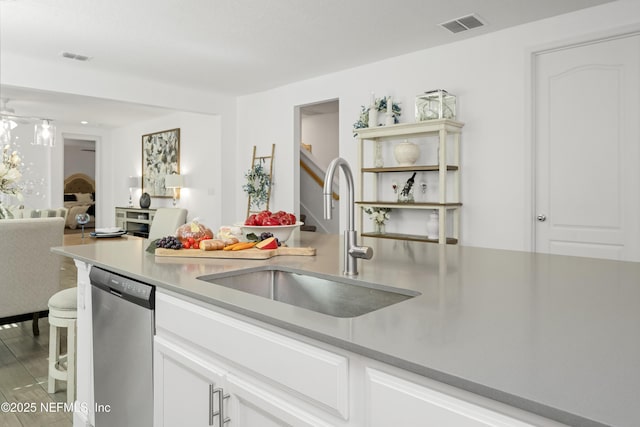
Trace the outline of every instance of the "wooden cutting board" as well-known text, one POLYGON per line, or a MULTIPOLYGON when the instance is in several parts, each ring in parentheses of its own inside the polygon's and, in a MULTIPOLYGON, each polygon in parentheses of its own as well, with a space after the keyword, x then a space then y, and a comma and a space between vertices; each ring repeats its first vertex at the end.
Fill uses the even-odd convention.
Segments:
POLYGON ((156 248, 155 255, 162 257, 181 257, 204 258, 235 259, 251 259, 262 260, 278 256, 314 256, 316 252, 315 248, 307 247, 279 247, 281 248, 267 250, 252 248, 243 250, 233 251, 216 250, 214 251, 205 251, 197 249, 182 249, 176 250, 172 249, 156 248))

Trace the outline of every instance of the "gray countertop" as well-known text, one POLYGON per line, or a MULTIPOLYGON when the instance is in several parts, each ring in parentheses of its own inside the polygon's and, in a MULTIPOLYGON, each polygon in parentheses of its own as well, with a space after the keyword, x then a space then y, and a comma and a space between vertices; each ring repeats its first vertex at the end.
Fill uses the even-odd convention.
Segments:
POLYGON ((365 315, 349 319, 332 317, 198 280, 199 276, 265 265, 279 265, 311 272, 340 276, 342 271, 342 245, 339 236, 300 232, 295 234, 289 246, 311 246, 317 249, 316 257, 297 256, 276 257, 266 261, 189 258, 161 258, 145 252, 147 240, 108 241, 98 244, 53 248, 54 252, 100 266, 120 274, 238 312, 493 399, 572 425, 640 426, 640 263, 635 263, 382 239, 364 238, 361 243, 374 247, 374 259, 359 262, 359 280, 418 291, 419 296, 365 315))

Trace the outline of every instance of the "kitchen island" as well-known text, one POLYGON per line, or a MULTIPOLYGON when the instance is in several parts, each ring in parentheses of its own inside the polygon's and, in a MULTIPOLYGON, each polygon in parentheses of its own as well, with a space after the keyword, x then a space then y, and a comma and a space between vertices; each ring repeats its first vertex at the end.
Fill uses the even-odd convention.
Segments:
MULTIPOLYGON (((593 425, 640 426, 640 412, 637 408, 640 382, 640 264, 522 252, 364 238, 362 243, 373 247, 374 259, 359 262, 359 274, 355 280, 414 291, 418 296, 355 318, 336 318, 203 281, 197 277, 267 265, 280 265, 307 272, 342 277, 342 244, 338 236, 301 232, 295 234, 289 245, 316 247, 316 256, 276 257, 266 261, 158 257, 144 251, 148 242, 141 240, 56 248, 54 252, 74 258, 79 270, 79 312, 90 303, 90 294, 85 289, 89 266, 95 265, 139 281, 155 285, 158 293, 218 308, 223 311, 330 346, 454 388, 568 425, 593 425)), ((89 361, 82 362, 82 346, 91 338, 79 331, 78 369, 90 365, 89 361)), ((527 420, 534 425, 545 425, 538 420, 527 420)))

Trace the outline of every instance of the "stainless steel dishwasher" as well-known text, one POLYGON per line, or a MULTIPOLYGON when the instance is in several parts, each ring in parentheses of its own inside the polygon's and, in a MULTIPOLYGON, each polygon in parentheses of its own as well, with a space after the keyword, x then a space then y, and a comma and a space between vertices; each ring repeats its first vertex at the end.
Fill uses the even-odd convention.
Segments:
POLYGON ((155 287, 119 275, 94 266, 89 274, 92 287, 93 357, 94 381, 94 394, 96 406, 107 410, 95 410, 95 427, 153 427, 153 343, 154 327, 155 287))

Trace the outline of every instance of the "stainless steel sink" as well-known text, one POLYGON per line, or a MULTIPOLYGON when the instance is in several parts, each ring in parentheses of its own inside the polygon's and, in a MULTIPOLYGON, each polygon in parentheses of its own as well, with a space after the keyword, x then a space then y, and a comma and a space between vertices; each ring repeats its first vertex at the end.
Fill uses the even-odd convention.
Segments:
POLYGON ((346 278, 340 278, 311 274, 280 268, 266 267, 247 271, 224 273, 197 277, 201 280, 295 306, 336 317, 345 318, 356 317, 414 297, 421 293, 408 290, 389 287, 346 278))

